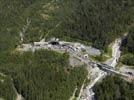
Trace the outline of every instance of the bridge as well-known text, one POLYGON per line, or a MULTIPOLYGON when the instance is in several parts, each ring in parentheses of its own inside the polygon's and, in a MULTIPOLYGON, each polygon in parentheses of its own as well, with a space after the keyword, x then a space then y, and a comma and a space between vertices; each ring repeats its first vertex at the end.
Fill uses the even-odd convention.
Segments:
MULTIPOLYGON (((97 67, 103 71, 106 72, 114 73, 120 75, 124 77, 129 77, 131 76, 125 73, 122 73, 118 71, 113 67, 106 64, 93 61, 88 59, 84 57, 84 55, 80 53, 73 49, 75 48, 72 47, 67 45, 68 48, 67 51, 68 52, 72 55, 77 58, 81 61, 88 65, 92 66, 93 67, 97 67)), ((50 47, 46 46, 47 45, 49 44, 55 45, 59 45, 59 42, 57 41, 52 41, 48 42, 48 44, 47 42, 43 42, 43 45, 45 43, 46 45, 45 46, 42 47, 41 45, 42 45, 39 41, 39 43, 34 43, 36 44, 33 48, 31 44, 24 44, 24 48, 20 49, 21 50, 27 51, 31 50, 35 51, 34 50, 39 48, 43 48, 47 49, 50 47), (39 46, 40 47, 37 46, 38 44, 39 46)), ((64 42, 60 44, 66 44, 64 42)), ((71 43, 65 42, 69 44, 71 43)), ((53 46, 52 49, 54 50, 53 46)))
POLYGON ((90 62, 91 65, 95 67, 97 67, 104 71, 117 74, 118 75, 120 75, 124 77, 130 77, 128 74, 122 73, 118 71, 113 67, 103 63, 90 62))
POLYGON ((103 71, 106 72, 112 73, 125 77, 130 77, 130 75, 120 72, 113 67, 106 64, 93 61, 89 60, 90 59, 85 59, 82 55, 80 56, 76 55, 78 54, 73 51, 69 51, 71 50, 67 51, 70 52, 74 57, 78 58, 78 59, 86 64, 87 64, 93 67, 97 67, 103 71))

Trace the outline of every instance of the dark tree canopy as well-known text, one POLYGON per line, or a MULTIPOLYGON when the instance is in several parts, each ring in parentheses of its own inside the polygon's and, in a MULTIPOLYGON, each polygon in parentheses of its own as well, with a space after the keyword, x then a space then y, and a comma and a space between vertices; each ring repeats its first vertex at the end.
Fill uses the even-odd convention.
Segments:
POLYGON ((121 61, 123 64, 134 66, 134 27, 133 25, 130 29, 128 34, 124 40, 122 44, 122 48, 121 48, 123 52, 122 54, 121 61))
MULTIPOLYGON (((78 93, 83 82, 86 77, 87 73, 86 69, 83 67, 73 68, 69 65, 68 60, 68 54, 61 54, 54 52, 50 51, 46 51, 40 50, 42 51, 36 51, 35 53, 29 52, 23 54, 19 53, 9 55, 4 57, 4 56, 0 58, 0 73, 1 73, 5 74, 8 80, 8 81, 4 79, 4 83, 2 85, 0 81, 0 98, 3 98, 7 100, 14 100, 16 97, 16 93, 13 87, 14 84, 14 86, 19 94, 20 94, 27 100, 68 100, 73 93, 77 85, 78 89, 78 93), (11 80, 12 77, 12 82, 11 80)), ((0 79, 1 79, 1 75, 0 74, 0 79)))
POLYGON ((94 91, 96 95, 96 100, 133 100, 134 96, 133 92, 134 90, 134 84, 127 83, 127 82, 123 80, 118 77, 114 76, 110 76, 106 77, 103 81, 104 82, 99 83, 94 87, 94 91))

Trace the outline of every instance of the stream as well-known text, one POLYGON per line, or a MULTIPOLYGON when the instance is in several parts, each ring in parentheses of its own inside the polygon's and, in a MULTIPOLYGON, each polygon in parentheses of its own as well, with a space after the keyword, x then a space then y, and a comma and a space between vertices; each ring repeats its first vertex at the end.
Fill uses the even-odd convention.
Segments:
MULTIPOLYGON (((117 38, 112 46, 112 58, 111 58, 104 62, 106 64, 113 67, 117 67, 116 66, 118 63, 121 53, 120 49, 122 40, 122 38, 118 38, 118 40, 117 38)), ((94 82, 96 82, 103 79, 107 74, 105 73, 107 72, 102 72, 102 74, 99 74, 98 77, 97 76, 95 80, 98 80, 94 82)), ((91 93, 88 95, 91 96, 84 99, 80 99, 83 100, 95 100, 95 95, 91 95, 91 93)), ((91 89, 87 88, 90 90, 88 91, 93 91, 92 88, 92 86, 91 89)), ((90 87, 90 86, 91 85, 87 86, 88 87, 90 87)), ((99 73, 99 70, 98 71, 99 73)))

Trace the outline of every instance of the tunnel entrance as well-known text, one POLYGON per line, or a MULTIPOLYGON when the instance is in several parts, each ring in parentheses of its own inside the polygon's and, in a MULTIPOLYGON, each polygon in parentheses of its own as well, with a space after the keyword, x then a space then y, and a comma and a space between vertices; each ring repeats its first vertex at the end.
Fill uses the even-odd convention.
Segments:
POLYGON ((48 43, 54 45, 59 45, 59 42, 55 41, 51 41, 51 42, 48 43))

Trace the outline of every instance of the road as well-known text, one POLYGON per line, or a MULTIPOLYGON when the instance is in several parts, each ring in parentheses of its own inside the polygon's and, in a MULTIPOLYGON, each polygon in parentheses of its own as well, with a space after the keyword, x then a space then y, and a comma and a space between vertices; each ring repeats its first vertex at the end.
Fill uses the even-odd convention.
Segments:
MULTIPOLYGON (((67 45, 62 47, 62 45, 54 46, 56 45, 51 45, 47 42, 41 42, 35 43, 38 45, 33 45, 33 46, 30 44, 23 44, 23 48, 18 48, 18 50, 25 51, 32 51, 34 52, 35 50, 42 49, 50 49, 56 51, 66 51, 70 53, 70 54, 78 59, 82 62, 86 63, 87 65, 91 67, 92 65, 89 63, 93 61, 91 61, 87 58, 85 58, 83 54, 79 51, 77 47, 75 47, 76 43, 66 42, 63 41, 59 43, 64 44, 65 44, 67 45)), ((91 90, 92 92, 92 88, 98 81, 103 79, 107 74, 106 72, 98 68, 99 69, 95 69, 94 67, 89 69, 92 71, 92 74, 88 76, 91 80, 91 81, 88 86, 87 86, 85 90, 83 90, 84 84, 83 84, 78 98, 76 99, 79 100, 92 100, 93 97, 94 99, 94 93, 90 92, 91 90), (82 92, 85 91, 87 92, 82 92), (84 95, 85 97, 82 96, 84 95), (90 93, 92 94, 89 94, 90 93)), ((114 67, 116 66, 118 61, 120 57, 121 52, 120 50, 121 42, 121 38, 117 39, 116 39, 112 47, 112 58, 108 59, 105 63, 106 65, 114 67)))
MULTIPOLYGON (((109 59, 104 63, 110 66, 115 67, 116 66, 118 61, 120 57, 121 51, 120 50, 121 42, 121 38, 117 39, 116 39, 112 47, 112 58, 109 59)), ((103 78, 107 75, 106 72, 104 72, 100 70, 98 70, 97 73, 102 73, 98 75, 97 75, 95 79, 90 82, 92 83, 88 83, 90 84, 86 87, 86 91, 92 91, 92 88, 96 83, 97 82, 103 78)), ((85 93, 86 97, 85 98, 81 97, 83 98, 79 100, 93 100, 94 98, 94 94, 93 96, 91 92, 91 94, 87 94, 90 92, 87 92, 85 93)))
MULTIPOLYGON (((23 100, 22 96, 17 92, 17 90, 14 85, 13 79, 11 78, 11 81, 12 81, 12 86, 15 92, 17 97, 16 97, 16 100, 23 100)), ((3 77, 9 77, 6 75, 0 72, 0 76, 3 76, 3 77)), ((0 96, 0 100, 2 100, 0 96)), ((4 80, 3 81, 4 82, 4 80)), ((4 99, 3 100, 4 100, 4 99)))
POLYGON ((16 100, 23 100, 23 98, 21 94, 19 94, 15 86, 12 78, 11 77, 12 82, 12 86, 15 92, 17 97, 16 96, 16 100))
POLYGON ((80 99, 83 92, 83 90, 85 83, 86 79, 85 79, 81 87, 80 92, 77 98, 77 100, 81 100, 80 99))
POLYGON ((75 99, 75 95, 78 89, 76 85, 76 87, 74 91, 72 96, 71 96, 69 100, 74 100, 75 99))

